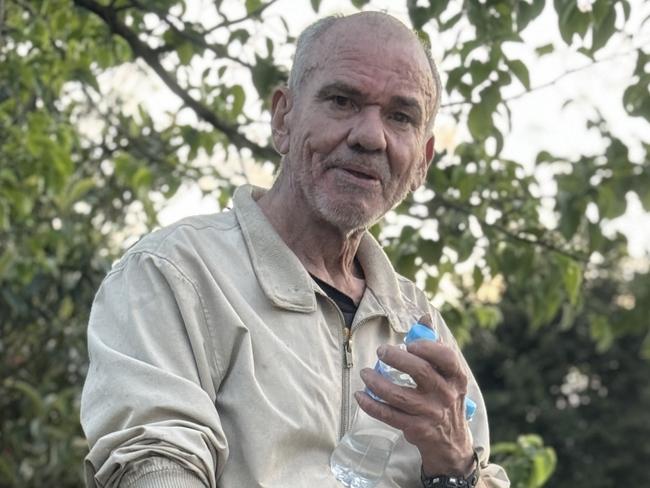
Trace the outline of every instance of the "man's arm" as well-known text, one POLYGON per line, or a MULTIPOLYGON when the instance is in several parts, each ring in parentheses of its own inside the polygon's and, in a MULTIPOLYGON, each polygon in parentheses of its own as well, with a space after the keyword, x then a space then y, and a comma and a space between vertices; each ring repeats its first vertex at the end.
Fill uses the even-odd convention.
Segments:
POLYGON ((86 460, 86 485, 112 487, 128 482, 134 487, 175 486, 215 487, 218 468, 222 468, 228 455, 227 444, 215 406, 214 378, 218 376, 214 359, 208 356, 206 322, 200 298, 189 279, 176 267, 164 258, 150 253, 141 252, 130 255, 109 274, 97 294, 90 317, 88 336, 90 365, 82 396, 81 421, 91 448, 86 460))
POLYGON ((387 403, 377 402, 364 392, 355 393, 359 406, 370 415, 404 432, 405 439, 416 446, 421 454, 424 475, 451 475, 467 477, 474 469, 474 441, 465 417, 464 399, 470 387, 472 391, 469 396, 480 402, 477 414, 483 417, 485 430, 480 435, 486 445, 480 446, 481 477, 478 485, 487 488, 506 488, 511 485, 502 467, 487 463, 489 448, 489 438, 484 408, 480 391, 466 363, 443 322, 438 315, 440 332, 447 337, 445 342, 419 341, 409 343, 406 351, 396 346, 381 346, 378 350, 378 357, 386 363, 412 376, 418 386, 414 389, 396 385, 368 367, 360 373, 364 383, 387 403))

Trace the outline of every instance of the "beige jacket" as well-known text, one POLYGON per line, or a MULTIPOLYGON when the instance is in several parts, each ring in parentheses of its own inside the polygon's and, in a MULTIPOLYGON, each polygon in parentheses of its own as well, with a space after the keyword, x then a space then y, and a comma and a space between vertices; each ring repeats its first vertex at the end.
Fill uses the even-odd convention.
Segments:
MULTIPOLYGON (((262 214, 254 199, 260 190, 242 186, 235 194, 233 211, 216 215, 192 217, 148 236, 127 252, 103 281, 92 308, 88 333, 90 365, 82 396, 81 421, 91 448, 86 460, 87 486, 116 487, 308 487, 341 488, 329 471, 329 457, 357 408, 352 393, 362 388, 358 370, 375 362, 376 348, 383 343, 397 343, 422 313, 431 312, 444 342, 456 344, 444 322, 413 283, 397 275, 380 247, 368 233, 363 239, 357 254, 368 283, 353 324, 350 352, 344 350, 343 318, 337 307, 316 284, 262 214)), ((469 393, 479 407, 470 425, 489 487, 508 488, 506 473, 497 465, 487 465, 489 450, 488 424, 482 396, 472 376, 469 393)), ((380 487, 419 487, 419 452, 402 438, 393 455, 380 487)))

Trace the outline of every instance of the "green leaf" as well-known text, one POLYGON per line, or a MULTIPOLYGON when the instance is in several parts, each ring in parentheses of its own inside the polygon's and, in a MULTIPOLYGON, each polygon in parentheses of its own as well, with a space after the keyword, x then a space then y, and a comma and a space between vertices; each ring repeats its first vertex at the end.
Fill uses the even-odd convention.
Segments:
POLYGON ((506 60, 506 65, 510 68, 511 72, 515 75, 526 89, 530 91, 530 82, 529 73, 528 69, 524 63, 520 60, 514 59, 516 60, 506 60))
POLYGON ((358 9, 360 9, 370 1, 371 0, 352 0, 352 5, 358 9))
POLYGON ((314 12, 318 13, 320 6, 321 0, 311 0, 311 5, 314 12))
POLYGON ((567 45, 571 45, 574 33, 584 38, 591 22, 591 18, 589 14, 581 12, 577 7, 577 2, 570 0, 555 0, 556 11, 558 12, 558 19, 561 36, 567 45))
POLYGON ((650 98, 648 95, 648 91, 650 87, 650 79, 645 79, 641 78, 637 84, 631 85, 624 91, 623 100, 624 108, 630 115, 643 117, 650 122, 650 98))
POLYGON ((242 113, 246 97, 244 89, 241 85, 235 85, 230 88, 230 92, 233 97, 233 101, 231 111, 234 117, 236 117, 242 113))
POLYGON ((65 198, 63 207, 68 208, 72 203, 76 202, 82 198, 92 189, 96 186, 95 180, 91 177, 87 177, 80 180, 76 182, 69 188, 64 196, 65 198))
MULTIPOLYGON (((473 50, 484 46, 484 42, 479 39, 475 39, 465 42, 459 50, 459 53, 461 57, 461 61, 464 62, 467 57, 473 50)), ((465 71, 461 66, 462 71, 465 71)))
POLYGON ((561 191, 558 195, 558 200, 560 204, 560 216, 559 229, 565 239, 570 240, 575 234, 584 216, 584 212, 585 202, 569 192, 561 191))
POLYGON ((576 305, 578 299, 583 278, 582 267, 573 259, 562 256, 559 260, 561 266, 563 283, 571 304, 576 305))
POLYGON ((439 261, 443 251, 444 245, 442 241, 433 241, 429 239, 420 239, 418 242, 418 253, 425 263, 437 265, 439 261))
MULTIPOLYGON (((430 16, 427 8, 415 6, 413 1, 413 6, 409 5, 408 9, 409 17, 413 26, 413 30, 419 31, 423 28, 426 23, 430 20, 430 16)), ((356 5, 355 0, 352 0, 352 3, 356 5)))
POLYGON ((61 302, 57 314, 60 319, 64 321, 70 319, 75 309, 74 304, 70 296, 65 296, 61 302))
POLYGON ((252 71, 252 77, 253 83, 259 94, 263 100, 267 101, 274 88, 281 82, 285 80, 286 76, 273 64, 271 60, 266 59, 256 55, 256 62, 252 71))
POLYGON ((240 42, 243 46, 248 40, 250 36, 250 34, 247 30, 243 29, 237 29, 233 31, 232 31, 229 37, 229 43, 236 40, 240 42))
POLYGON ((590 332, 591 336, 597 343, 597 349, 600 353, 606 351, 612 344, 614 337, 611 327, 607 318, 600 315, 594 315, 590 317, 590 332))
POLYGON ((495 66, 494 63, 484 63, 477 60, 472 60, 469 67, 469 71, 472 77, 472 81, 475 86, 480 84, 487 79, 492 72, 495 66))
POLYGON ((246 0, 245 3, 247 14, 249 15, 254 12, 258 10, 262 5, 262 1, 260 0, 246 0))
POLYGON ((176 51, 178 55, 180 63, 183 65, 189 65, 195 53, 194 47, 191 43, 187 42, 183 42, 177 47, 176 51))
POLYGON ((482 140, 487 138, 491 133, 493 126, 491 114, 482 103, 477 103, 471 107, 468 117, 468 128, 473 138, 477 140, 482 140))
POLYGON ((605 241, 605 237, 603 235, 602 230, 599 224, 588 223, 589 247, 590 251, 600 250, 602 246, 605 241))
POLYGON ((142 166, 137 169, 134 174, 131 180, 131 183, 134 189, 150 189, 153 177, 150 169, 146 167, 142 166))
POLYGON ((516 2, 517 10, 517 31, 520 32, 527 27, 529 23, 540 15, 543 10, 545 4, 545 0, 533 0, 532 2, 526 1, 522 1, 516 2))
POLYGON ((621 216, 625 212, 627 204, 625 198, 621 198, 617 191, 611 186, 606 183, 608 182, 604 182, 598 187, 597 202, 600 214, 602 218, 611 219, 621 216))
POLYGON ((554 450, 550 448, 546 448, 541 450, 537 451, 533 459, 532 471, 530 481, 531 486, 537 488, 543 486, 554 471, 557 463, 557 457, 554 450))
POLYGON ((425 290, 433 296, 436 292, 437 294, 440 278, 440 276, 436 276, 428 275, 425 281, 425 290))
POLYGON ((536 54, 540 57, 551 53, 554 52, 554 45, 551 43, 537 47, 535 50, 536 54))
POLYGON ((535 162, 536 165, 547 162, 552 162, 556 160, 556 158, 547 151, 546 150, 542 150, 537 154, 535 162))
POLYGON ((447 20, 441 24, 440 23, 439 32, 443 32, 451 28, 456 25, 461 18, 462 18, 463 12, 461 11, 447 20))
POLYGON ((611 37, 616 31, 616 10, 612 4, 607 14, 602 21, 593 27, 592 43, 591 50, 594 52, 605 46, 611 37))

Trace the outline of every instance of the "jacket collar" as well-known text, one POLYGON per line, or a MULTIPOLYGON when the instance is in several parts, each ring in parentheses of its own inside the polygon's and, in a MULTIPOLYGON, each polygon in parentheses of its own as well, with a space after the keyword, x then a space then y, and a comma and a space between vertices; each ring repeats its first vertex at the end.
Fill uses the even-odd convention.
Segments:
MULTIPOLYGON (((262 289, 270 301, 279 307, 289 310, 308 313, 316 311, 317 303, 314 291, 320 289, 296 256, 277 233, 265 216, 256 201, 266 190, 250 185, 244 185, 236 189, 233 198, 234 210, 242 231, 255 273, 262 289)), ((372 235, 367 231, 361 239, 357 255, 365 274, 367 289, 361 304, 367 297, 369 290, 382 309, 393 329, 399 332, 405 332, 416 314, 415 305, 402 294, 398 282, 398 278, 388 258, 372 235)))

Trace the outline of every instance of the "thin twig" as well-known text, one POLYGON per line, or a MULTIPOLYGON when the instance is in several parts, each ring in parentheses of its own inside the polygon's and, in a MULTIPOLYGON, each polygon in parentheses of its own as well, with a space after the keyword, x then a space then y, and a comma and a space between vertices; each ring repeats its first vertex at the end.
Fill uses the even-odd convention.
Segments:
POLYGON ((439 196, 433 198, 439 201, 441 206, 455 210, 466 215, 470 215, 477 219, 481 226, 485 228, 491 228, 499 232, 508 238, 516 241, 543 248, 550 251, 563 255, 579 262, 587 263, 590 260, 583 254, 577 254, 573 252, 562 249, 553 244, 538 238, 535 239, 527 237, 518 233, 513 232, 506 228, 496 223, 491 224, 479 217, 471 210, 462 205, 445 199, 439 196))
MULTIPOLYGON (((639 46, 628 51, 614 54, 610 56, 597 60, 595 60, 585 65, 567 70, 553 79, 547 82, 515 95, 503 99, 502 101, 505 103, 518 99, 535 91, 550 87, 556 84, 564 78, 578 72, 583 71, 598 64, 609 61, 632 54, 641 50, 645 46, 639 46)), ((472 104, 476 103, 469 100, 463 100, 465 101, 452 102, 441 105, 441 108, 448 108, 472 104)))
MULTIPOLYGON (((240 59, 230 55, 226 47, 220 49, 221 46, 208 43, 205 39, 206 32, 201 33, 189 32, 176 26, 166 11, 158 8, 143 5, 139 0, 131 0, 131 5, 139 10, 143 12, 152 12, 158 16, 176 35, 196 45, 212 52, 219 57, 235 62, 249 69, 253 69, 252 65, 240 59)), ((174 46, 165 44, 154 49, 155 53, 165 53, 175 50, 174 46)), ((173 18, 186 25, 181 19, 174 17, 173 18)))
POLYGON ((191 96, 178 82, 173 75, 166 71, 161 64, 155 51, 139 39, 137 33, 128 28, 117 16, 115 11, 92 0, 73 0, 76 5, 92 12, 102 19, 110 28, 112 32, 121 37, 128 43, 135 56, 143 59, 148 66, 152 69, 171 91, 175 94, 202 119, 209 123, 227 137, 231 143, 238 147, 250 149, 255 157, 266 160, 277 161, 278 157, 276 152, 268 146, 261 146, 248 139, 238 131, 236 126, 231 125, 222 120, 209 108, 191 96))
POLYGON ((226 19, 222 22, 208 29, 205 33, 210 33, 220 28, 231 27, 231 26, 259 16, 269 7, 278 0, 270 0, 270 1, 262 5, 256 9, 245 15, 237 19, 230 20, 226 19))

